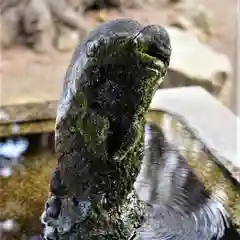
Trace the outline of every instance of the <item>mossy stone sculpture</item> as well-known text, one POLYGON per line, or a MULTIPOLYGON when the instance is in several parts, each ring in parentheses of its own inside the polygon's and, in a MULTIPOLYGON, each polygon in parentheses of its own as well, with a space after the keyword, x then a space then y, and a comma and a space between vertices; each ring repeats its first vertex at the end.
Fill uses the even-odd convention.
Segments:
POLYGON ((143 132, 145 121, 144 117, 160 78, 165 76, 170 60, 171 50, 170 41, 167 33, 162 27, 155 25, 144 26, 136 21, 127 19, 109 21, 100 25, 90 33, 87 39, 77 47, 65 77, 64 86, 57 113, 56 126, 56 149, 58 157, 58 163, 51 182, 51 196, 46 204, 45 211, 42 216, 42 220, 45 224, 44 234, 46 239, 99 239, 128 239, 143 217, 144 204, 136 199, 133 192, 133 184, 136 178, 143 156, 143 132))

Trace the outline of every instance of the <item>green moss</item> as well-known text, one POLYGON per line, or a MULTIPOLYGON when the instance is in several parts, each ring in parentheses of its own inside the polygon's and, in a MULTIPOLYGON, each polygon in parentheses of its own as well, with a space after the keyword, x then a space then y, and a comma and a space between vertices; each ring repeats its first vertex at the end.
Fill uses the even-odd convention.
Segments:
POLYGON ((59 137, 56 141, 61 143, 58 149, 64 156, 60 161, 64 181, 68 188, 70 193, 79 198, 88 190, 88 197, 91 201, 92 208, 88 216, 77 231, 84 235, 84 239, 94 239, 94 235, 99 236, 95 239, 127 239, 134 227, 133 222, 138 223, 135 219, 141 219, 141 212, 136 202, 136 212, 127 215, 125 222, 120 219, 124 211, 123 206, 127 200, 127 196, 133 189, 133 185, 139 170, 143 156, 143 132, 145 121, 144 115, 150 104, 155 87, 159 78, 165 74, 166 69, 156 64, 156 59, 144 53, 146 46, 127 39, 116 38, 108 42, 100 41, 97 47, 89 54, 89 63, 84 71, 85 78, 79 80, 80 84, 72 100, 70 109, 66 114, 64 122, 60 124, 58 129, 59 137), (81 159, 72 157, 73 151, 87 162, 81 164, 81 159))

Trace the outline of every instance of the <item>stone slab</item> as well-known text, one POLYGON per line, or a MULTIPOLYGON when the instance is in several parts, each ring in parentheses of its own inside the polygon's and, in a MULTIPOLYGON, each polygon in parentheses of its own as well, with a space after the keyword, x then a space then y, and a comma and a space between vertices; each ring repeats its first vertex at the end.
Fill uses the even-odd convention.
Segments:
POLYGON ((64 76, 72 53, 44 56, 46 55, 38 55, 26 50, 20 50, 16 53, 16 49, 14 53, 8 52, 3 54, 1 74, 0 110, 6 117, 0 120, 0 125, 15 122, 21 122, 41 120, 51 119, 55 119, 56 113, 56 109, 63 83, 64 76))
POLYGON ((166 112, 175 116, 179 121, 184 122, 195 136, 211 153, 228 172, 240 183, 240 147, 239 143, 240 133, 239 123, 240 123, 239 117, 235 116, 230 110, 223 105, 214 97, 201 87, 182 87, 178 88, 162 89, 156 92, 149 109, 166 112))
POLYGON ((17 125, 9 124, 4 124, 0 125, 0 137, 7 137, 13 135, 17 136, 21 135, 36 134, 40 134, 45 133, 54 132, 55 128, 55 119, 51 119, 53 120, 45 120, 29 122, 22 122, 17 125), (17 128, 17 130, 15 129, 13 128, 17 128))
POLYGON ((216 96, 217 96, 221 93, 222 89, 231 77, 232 75, 232 68, 231 63, 227 56, 221 53, 216 52, 212 47, 200 41, 195 34, 173 27, 166 27, 166 29, 169 34, 171 40, 172 48, 172 54, 169 69, 164 81, 160 87, 163 88, 168 88, 188 86, 199 86, 203 87, 216 96))

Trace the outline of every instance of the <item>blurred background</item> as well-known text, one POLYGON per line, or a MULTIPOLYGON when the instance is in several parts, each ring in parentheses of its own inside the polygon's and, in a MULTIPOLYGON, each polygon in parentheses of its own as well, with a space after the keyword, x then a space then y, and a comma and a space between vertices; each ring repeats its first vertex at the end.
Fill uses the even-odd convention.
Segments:
POLYGON ((173 48, 173 53, 169 71, 161 88, 197 85, 202 86, 226 106, 235 112, 236 108, 237 85, 236 76, 236 54, 237 32, 236 22, 237 0, 104 0, 0 0, 0 39, 1 43, 0 88, 0 210, 0 239, 36 239, 41 230, 39 218, 48 194, 50 174, 56 163, 54 152, 54 130, 56 109, 66 69, 76 45, 85 37, 87 33, 99 23, 112 19, 121 18, 132 18, 147 24, 160 24, 168 30, 173 48))

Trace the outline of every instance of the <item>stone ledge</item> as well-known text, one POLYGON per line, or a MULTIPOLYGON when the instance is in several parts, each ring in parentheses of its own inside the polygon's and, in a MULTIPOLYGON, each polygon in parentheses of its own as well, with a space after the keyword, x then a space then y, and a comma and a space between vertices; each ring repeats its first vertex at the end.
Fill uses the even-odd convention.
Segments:
POLYGON ((21 104, 11 105, 1 106, 1 111, 6 117, 2 119, 0 117, 0 125, 5 124, 20 122, 33 121, 40 120, 55 119, 56 117, 56 111, 58 102, 57 100, 55 101, 48 101, 36 103, 31 103, 21 104))
POLYGON ((13 135, 24 135, 37 133, 41 134, 42 133, 53 132, 55 129, 55 119, 45 120, 29 122, 20 122, 18 125, 18 131, 12 131, 13 126, 10 122, 10 124, 1 124, 0 127, 0 137, 7 137, 13 135))
POLYGON ((154 96, 149 110, 156 110, 166 112, 172 115, 185 124, 194 135, 209 151, 217 160, 219 164, 225 168, 232 176, 236 180, 240 183, 240 157, 237 144, 237 135, 240 135, 239 130, 237 126, 239 122, 239 118, 233 114, 230 110, 223 105, 214 97, 201 87, 179 87, 181 88, 163 89, 157 91, 154 96))

